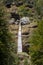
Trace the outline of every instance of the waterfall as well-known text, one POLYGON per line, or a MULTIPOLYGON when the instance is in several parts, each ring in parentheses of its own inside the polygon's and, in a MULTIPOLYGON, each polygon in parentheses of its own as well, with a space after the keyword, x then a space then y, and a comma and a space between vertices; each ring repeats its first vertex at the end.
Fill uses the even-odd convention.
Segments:
POLYGON ((22 42, 21 31, 21 23, 19 23, 19 27, 18 36, 18 46, 17 50, 18 54, 20 52, 22 52, 22 42))
POLYGON ((30 24, 29 18, 28 17, 24 17, 20 19, 19 27, 18 36, 18 46, 17 50, 18 54, 20 52, 22 52, 22 41, 21 30, 21 24, 27 24, 29 22, 30 24))

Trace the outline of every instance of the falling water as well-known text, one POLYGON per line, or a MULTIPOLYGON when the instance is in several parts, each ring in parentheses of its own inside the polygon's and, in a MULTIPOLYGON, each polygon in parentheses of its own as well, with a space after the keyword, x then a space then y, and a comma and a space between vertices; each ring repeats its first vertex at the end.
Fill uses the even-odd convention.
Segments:
POLYGON ((19 51, 16 52, 20 53, 18 52, 22 52, 22 42, 21 31, 21 23, 19 23, 19 27, 18 36, 18 46, 17 50, 19 51))

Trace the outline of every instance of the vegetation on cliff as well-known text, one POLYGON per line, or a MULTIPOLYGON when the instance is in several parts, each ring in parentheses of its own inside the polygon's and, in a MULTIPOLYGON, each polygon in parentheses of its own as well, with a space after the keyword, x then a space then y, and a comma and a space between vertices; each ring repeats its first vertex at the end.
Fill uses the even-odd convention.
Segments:
MULTIPOLYGON (((32 36, 31 41, 32 46, 30 48, 31 55, 32 65, 43 65, 43 20, 37 21, 38 23, 38 27, 35 31, 34 29, 32 36)), ((43 11, 42 13, 43 9, 42 11, 43 6, 42 8, 43 4, 42 3, 43 1, 41 0, 36 0, 35 3, 35 7, 38 14, 38 15, 43 17, 43 11)))
POLYGON ((9 31, 9 25, 7 19, 6 18, 8 17, 4 17, 7 15, 7 12, 6 12, 4 4, 1 2, 0 5, 0 65, 17 65, 17 60, 16 62, 17 57, 16 59, 17 56, 15 54, 15 49, 13 49, 13 45, 15 48, 13 41, 12 43, 11 33, 9 31), (13 51, 14 51, 14 52, 13 53, 13 51))
MULTIPOLYGON (((19 59, 17 55, 16 56, 17 52, 17 46, 15 42, 15 38, 13 42, 12 35, 9 31, 8 17, 6 16, 10 15, 6 12, 6 8, 5 5, 6 1, 8 1, 10 3, 11 1, 11 6, 13 1, 14 2, 16 3, 16 7, 18 5, 18 1, 20 3, 19 1, 22 1, 24 3, 22 5, 17 7, 19 9, 16 11, 18 12, 20 16, 26 16, 34 18, 36 17, 36 19, 38 26, 38 28, 37 28, 33 31, 32 36, 30 40, 30 44, 32 44, 32 47, 31 45, 29 51, 30 53, 32 65, 43 65, 43 0, 30 0, 32 1, 28 0, 15 0, 17 1, 13 0, 8 0, 10 1, 7 0, 0 0, 0 65, 19 65, 19 59), (39 17, 39 20, 37 20, 38 19, 39 17), (4 4, 3 5, 3 3, 4 3, 4 4), (31 4, 31 5, 30 6, 30 4, 31 4), (35 12, 34 13, 34 11, 35 11, 35 12), (14 45, 14 43, 15 43, 15 44, 14 45)), ((25 64, 29 65, 27 63, 27 59, 24 64, 25 64)), ((34 20, 33 19, 33 21, 34 21, 34 20)))

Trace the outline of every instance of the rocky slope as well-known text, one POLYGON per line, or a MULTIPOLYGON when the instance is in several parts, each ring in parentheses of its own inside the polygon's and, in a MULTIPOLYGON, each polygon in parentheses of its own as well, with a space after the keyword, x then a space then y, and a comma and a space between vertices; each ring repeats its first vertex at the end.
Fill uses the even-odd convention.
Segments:
POLYGON ((35 19, 35 16, 36 12, 34 8, 34 2, 31 0, 32 1, 28 0, 30 1, 24 3, 23 1, 18 1, 18 3, 13 2, 11 6, 11 8, 6 8, 6 10, 9 14, 9 23, 10 21, 9 28, 11 35, 12 33, 12 38, 13 42, 17 44, 18 37, 18 33, 19 23, 18 25, 19 21, 18 23, 14 21, 18 18, 19 20, 18 15, 21 19, 21 17, 25 17, 25 16, 29 17, 29 18, 31 22, 30 24, 22 25, 22 39, 23 51, 28 53, 29 52, 28 46, 30 46, 30 41, 29 40, 32 34, 32 31, 37 28, 37 23, 35 19), (12 15, 10 14, 13 13, 12 15), (16 16, 15 14, 16 12, 16 16), (28 51, 26 51, 27 49, 28 51), (12 20, 12 18, 13 18, 13 19, 12 20), (26 48, 26 49, 25 50, 25 48, 26 48))
MULTIPOLYGON (((26 51, 30 51, 28 49, 28 47, 30 44, 30 40, 29 40, 32 34, 33 30, 37 28, 37 22, 33 22, 31 23, 26 25, 22 25, 22 39, 23 51, 29 53, 26 51)), ((13 43, 14 41, 17 45, 18 41, 17 43, 18 39, 18 29, 19 25, 11 24, 9 27, 9 29, 12 35, 13 43)))

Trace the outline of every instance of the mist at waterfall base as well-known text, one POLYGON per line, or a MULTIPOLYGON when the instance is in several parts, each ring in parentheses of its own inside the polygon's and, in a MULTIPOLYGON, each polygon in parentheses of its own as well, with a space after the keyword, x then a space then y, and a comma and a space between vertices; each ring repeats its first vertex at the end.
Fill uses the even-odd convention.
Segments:
POLYGON ((22 25, 26 25, 26 24, 30 23, 29 17, 22 17, 20 20, 20 21, 22 25))

